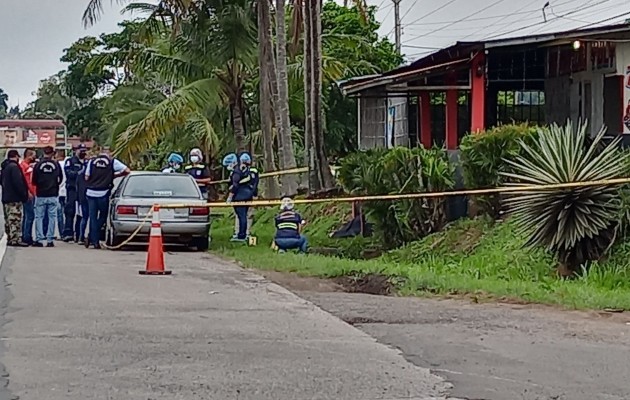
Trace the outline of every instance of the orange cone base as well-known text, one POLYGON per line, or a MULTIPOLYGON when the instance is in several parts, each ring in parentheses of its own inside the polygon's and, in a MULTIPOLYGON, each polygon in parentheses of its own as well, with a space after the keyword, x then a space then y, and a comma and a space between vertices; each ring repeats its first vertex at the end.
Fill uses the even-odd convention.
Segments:
POLYGON ((169 270, 157 271, 152 271, 140 270, 139 273, 141 275, 171 275, 172 273, 173 272, 169 270))

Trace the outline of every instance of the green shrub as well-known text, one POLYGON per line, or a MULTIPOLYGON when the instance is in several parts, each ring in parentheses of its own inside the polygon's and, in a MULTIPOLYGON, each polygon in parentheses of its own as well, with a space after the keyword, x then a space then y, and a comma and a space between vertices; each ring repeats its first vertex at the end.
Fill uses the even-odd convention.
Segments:
MULTIPOLYGON (((341 184, 347 192, 358 195, 399 194, 448 190, 454 186, 454 167, 449 163, 447 153, 442 149, 406 148, 400 147, 390 150, 374 150, 351 154, 343 160, 338 176, 341 184)), ((442 229, 446 221, 445 198, 428 198, 393 201, 374 201, 366 202, 363 207, 369 220, 374 224, 375 230, 381 237, 387 248, 397 247, 442 229)))
MULTIPOLYGON (((528 244, 543 247, 558 256, 562 274, 576 274, 589 262, 601 258, 615 239, 615 233, 620 223, 621 203, 619 187, 614 186, 589 186, 570 189, 547 189, 534 192, 511 194, 506 202, 519 230, 529 235, 528 244)), ((504 173, 520 186, 537 185, 550 185, 571 182, 599 181, 619 178, 625 175, 628 153, 619 150, 620 136, 608 145, 602 144, 605 131, 603 127, 595 138, 587 141, 587 124, 579 124, 576 131, 570 121, 563 128, 554 124, 548 129, 541 130, 536 141, 530 145, 522 143, 524 154, 509 162, 513 168, 513 173, 504 173)))
MULTIPOLYGON (((522 153, 521 140, 530 145, 537 136, 537 128, 526 124, 518 125, 503 125, 478 134, 471 134, 463 138, 460 147, 460 157, 466 187, 472 189, 502 186, 507 178, 501 173, 510 172, 511 168, 505 160, 513 160, 522 153)), ((486 196, 477 196, 471 200, 481 213, 489 215, 494 218, 498 218, 501 210, 501 197, 497 195, 490 195, 486 196)))

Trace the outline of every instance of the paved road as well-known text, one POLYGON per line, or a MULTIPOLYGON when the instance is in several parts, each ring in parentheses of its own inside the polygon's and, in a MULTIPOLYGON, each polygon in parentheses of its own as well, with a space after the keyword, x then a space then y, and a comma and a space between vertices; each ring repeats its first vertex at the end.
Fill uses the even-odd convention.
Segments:
POLYGON ((530 306, 473 304, 460 301, 386 297, 332 292, 329 284, 282 280, 302 296, 374 337, 380 342, 400 349, 407 360, 421 367, 429 368, 448 379, 454 386, 450 393, 457 398, 493 400, 625 400, 630 398, 630 316, 624 315, 570 312, 530 306), (316 286, 318 291, 306 290, 316 286))
POLYGON ((60 245, 54 249, 8 249, 0 270, 6 283, 2 293, 2 348, 0 359, 8 375, 8 387, 0 395, 0 399, 56 400, 117 399, 123 400, 232 399, 280 400, 329 399, 401 400, 441 398, 449 386, 440 378, 406 361, 396 349, 377 343, 374 339, 280 287, 239 268, 203 254, 183 253, 167 256, 167 263, 176 271, 173 277, 142 277, 136 271, 144 266, 144 253, 138 252, 88 251, 76 245, 60 245))

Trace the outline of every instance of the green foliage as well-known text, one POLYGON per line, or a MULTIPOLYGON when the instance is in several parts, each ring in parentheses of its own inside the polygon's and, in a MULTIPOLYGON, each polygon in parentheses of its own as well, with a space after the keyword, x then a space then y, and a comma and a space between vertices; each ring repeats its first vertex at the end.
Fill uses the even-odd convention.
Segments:
POLYGON ((0 89, 0 119, 2 119, 6 118, 7 112, 9 108, 8 102, 9 98, 8 94, 1 88, 0 89))
MULTIPOLYGON (((513 160, 523 152, 520 141, 531 144, 537 136, 537 128, 526 124, 517 125, 503 125, 478 134, 470 134, 463 138, 460 147, 462 168, 466 187, 471 189, 496 187, 504 185, 508 179, 503 173, 511 171, 511 166, 505 160, 513 160)), ((497 194, 487 196, 478 196, 472 199, 473 203, 480 209, 481 213, 497 218, 500 216, 501 206, 501 197, 497 194)))
MULTIPOLYGON (((520 231, 529 234, 528 245, 542 246, 557 255, 562 265, 575 274, 589 261, 599 259, 609 247, 614 238, 621 210, 618 186, 588 186, 570 189, 549 189, 510 196, 506 202, 520 231)), ((517 181, 519 186, 536 185, 551 185, 561 183, 605 180, 618 178, 626 174, 627 154, 618 149, 619 137, 606 147, 602 141, 606 129, 601 130, 593 141, 587 141, 587 124, 580 124, 575 132, 570 120, 563 128, 553 124, 549 129, 541 130, 536 141, 531 144, 521 143, 525 153, 507 162, 513 167, 513 171, 502 174, 517 181)))
MULTIPOLYGON (((317 227, 308 227, 307 236, 312 247, 335 245, 340 249, 344 258, 323 256, 314 254, 306 256, 275 253, 268 248, 273 232, 271 219, 275 210, 256 209, 253 231, 258 238, 258 246, 251 247, 229 243, 234 224, 233 215, 215 220, 212 231, 214 250, 239 261, 246 267, 296 273, 303 276, 315 276, 324 278, 373 274, 384 274, 397 284, 398 293, 404 295, 452 296, 457 295, 471 297, 478 301, 499 300, 518 301, 560 305, 567 308, 588 309, 616 308, 630 310, 630 241, 620 243, 612 249, 610 258, 595 263, 582 276, 573 280, 558 280, 554 271, 555 259, 542 248, 524 247, 527 237, 516 233, 517 227, 514 221, 496 222, 491 219, 459 220, 440 232, 433 234, 374 260, 354 260, 349 257, 359 253, 357 247, 367 248, 370 243, 362 243, 360 238, 330 242, 326 235, 319 235, 317 227)), ((320 215, 319 223, 329 226, 341 223, 334 214, 325 218, 325 209, 318 205, 299 207, 302 213, 310 216, 320 215)))
MULTIPOLYGON (((447 153, 442 149, 429 149, 419 148, 411 149, 401 147, 390 150, 376 150, 351 154, 343 160, 339 174, 339 179, 345 190, 353 194, 366 195, 396 194, 439 191, 450 189, 454 186, 454 167, 449 163, 447 153)), ((445 198, 427 198, 425 199, 407 199, 394 202, 376 201, 365 203, 363 207, 370 221, 374 223, 376 229, 387 247, 394 248, 440 230, 446 222, 445 198)))

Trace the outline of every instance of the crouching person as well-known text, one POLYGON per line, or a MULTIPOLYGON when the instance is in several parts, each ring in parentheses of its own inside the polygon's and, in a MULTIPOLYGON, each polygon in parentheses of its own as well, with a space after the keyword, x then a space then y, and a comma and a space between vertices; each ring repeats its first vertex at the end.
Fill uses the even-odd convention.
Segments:
POLYGON ((307 250, 307 240, 305 236, 301 234, 301 229, 305 223, 300 214, 294 211, 294 206, 293 202, 290 198, 286 197, 281 200, 280 212, 275 218, 276 233, 274 238, 274 242, 280 252, 284 252, 288 250, 296 249, 305 254, 307 250))

